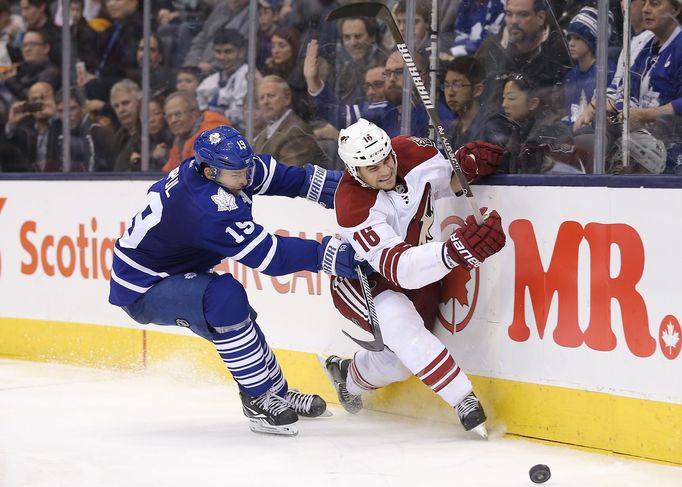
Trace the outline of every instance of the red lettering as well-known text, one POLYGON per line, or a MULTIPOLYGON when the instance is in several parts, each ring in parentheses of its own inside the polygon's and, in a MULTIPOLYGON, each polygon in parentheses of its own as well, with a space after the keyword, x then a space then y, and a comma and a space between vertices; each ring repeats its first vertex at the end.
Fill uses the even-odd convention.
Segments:
POLYGON ((577 281, 578 247, 583 235, 582 227, 576 222, 565 222, 560 226, 550 264, 547 273, 543 268, 532 224, 527 220, 515 220, 509 226, 509 236, 514 241, 515 255, 515 274, 513 319, 508 331, 510 338, 516 341, 524 341, 529 338, 530 330, 526 322, 525 303, 525 289, 529 291, 539 337, 543 339, 553 295, 557 292, 558 308, 558 322, 553 336, 557 344, 567 347, 576 347, 582 344, 582 333, 579 327, 578 318, 577 281))
POLYGON ((613 350, 616 346, 617 339, 611 328, 612 319, 611 312, 611 299, 616 299, 620 306, 626 344, 631 352, 637 357, 647 357, 652 355, 656 348, 656 340, 650 335, 646 304, 642 296, 635 288, 644 271, 644 250, 642 241, 636 230, 626 224, 603 224, 591 223, 585 226, 585 237, 590 246, 591 276, 590 321, 584 335, 586 345, 595 350, 606 351, 613 350), (613 245, 617 245, 620 251, 620 273, 617 277, 611 278, 611 250, 613 245))
POLYGON ((29 255, 30 259, 29 263, 25 264, 22 260, 21 265, 21 272, 28 275, 32 274, 37 270, 38 264, 38 253, 36 248, 28 238, 28 233, 36 233, 36 222, 29 220, 22 225, 20 229, 20 240, 22 247, 26 250, 29 255))
POLYGON ((54 265, 50 264, 47 259, 47 254, 48 248, 54 246, 54 237, 48 234, 44 239, 41 245, 41 259, 43 266, 44 271, 47 276, 54 276, 55 272, 54 269, 54 265))
POLYGON ((620 304, 625 340, 629 349, 635 356, 646 357, 655 352, 655 339, 650 335, 646 304, 636 288, 644 270, 644 251, 641 239, 632 227, 622 224, 588 224, 584 229, 575 221, 564 222, 559 229, 548 270, 544 272, 532 224, 527 220, 516 220, 510 224, 509 236, 514 241, 515 259, 514 313, 507 333, 514 341, 526 341, 530 335, 530 329, 526 322, 525 295, 528 288, 539 338, 543 338, 553 297, 557 293, 558 309, 557 324, 553 334, 554 341, 562 347, 577 347, 583 344, 594 350, 609 351, 616 347, 616 337, 612 330, 611 299, 616 299, 620 304), (580 329, 578 319, 577 279, 579 247, 583 237, 588 242, 590 251, 590 321, 584 333, 580 329), (619 276, 611 278, 611 249, 614 244, 619 247, 621 259, 619 276))

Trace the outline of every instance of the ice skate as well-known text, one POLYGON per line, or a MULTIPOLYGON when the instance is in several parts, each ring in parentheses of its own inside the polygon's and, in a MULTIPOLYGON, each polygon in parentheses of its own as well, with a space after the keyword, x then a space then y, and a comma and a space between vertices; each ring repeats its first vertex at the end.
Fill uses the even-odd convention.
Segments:
POLYGON ((455 405, 455 409, 462 425, 466 431, 473 431, 488 440, 488 434, 485 422, 487 418, 480 402, 474 393, 470 392, 459 404, 455 405))
POLYGON ((315 394, 304 394, 295 389, 289 389, 285 396, 285 400, 289 403, 289 407, 295 411, 299 416, 312 418, 317 417, 326 417, 333 416, 331 412, 327 410, 326 403, 323 398, 315 394))
POLYGON ((298 434, 298 428, 294 425, 298 420, 298 414, 290 407, 288 402, 284 399, 270 391, 254 398, 240 391, 244 414, 249 420, 249 427, 253 432, 293 436, 298 434))
POLYGON ((318 354, 318 358, 335 389, 340 403, 346 411, 352 414, 357 414, 363 407, 361 396, 349 393, 346 387, 346 381, 348 373, 348 368, 352 359, 342 359, 335 355, 331 355, 325 358, 324 356, 318 354))

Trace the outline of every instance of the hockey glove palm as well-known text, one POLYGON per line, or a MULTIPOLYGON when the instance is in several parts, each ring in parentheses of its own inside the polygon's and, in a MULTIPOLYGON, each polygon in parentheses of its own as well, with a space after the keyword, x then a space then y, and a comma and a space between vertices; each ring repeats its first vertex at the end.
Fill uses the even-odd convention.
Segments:
POLYGON ((447 256, 445 260, 451 268, 458 265, 468 271, 479 266, 483 261, 503 248, 506 242, 506 237, 501 224, 501 218, 497 211, 492 211, 482 225, 477 225, 473 215, 466 218, 464 226, 454 231, 444 246, 444 252, 447 256))
POLYGON ((306 173, 305 180, 299 191, 299 196, 318 203, 325 208, 334 208, 334 196, 343 172, 342 171, 328 170, 316 165, 309 164, 305 164, 303 168, 306 173))
POLYGON ((323 238, 322 242, 318 248, 318 270, 321 270, 328 274, 346 278, 357 278, 355 267, 359 264, 365 274, 373 273, 373 269, 365 259, 355 259, 355 252, 351 245, 334 237, 327 236, 323 238))
POLYGON ((457 150, 455 155, 466 178, 468 183, 472 183, 478 180, 479 178, 493 173, 503 160, 503 151, 502 147, 479 140, 475 140, 466 144, 457 150))

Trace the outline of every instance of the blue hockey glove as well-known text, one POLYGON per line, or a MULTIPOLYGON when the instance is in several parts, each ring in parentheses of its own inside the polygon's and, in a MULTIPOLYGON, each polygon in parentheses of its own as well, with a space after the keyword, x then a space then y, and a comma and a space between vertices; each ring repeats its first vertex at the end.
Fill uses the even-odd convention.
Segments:
POLYGON ((327 170, 319 166, 307 163, 303 168, 306 173, 306 179, 299 192, 299 196, 318 203, 322 206, 330 209, 334 208, 334 196, 339 182, 343 173, 342 171, 331 170, 327 170))
POLYGON ((341 277, 357 279, 356 266, 360 265, 365 274, 371 274, 374 270, 365 259, 356 259, 354 250, 350 244, 333 237, 328 236, 323 238, 322 242, 318 248, 318 270, 321 270, 327 274, 335 275, 341 277))

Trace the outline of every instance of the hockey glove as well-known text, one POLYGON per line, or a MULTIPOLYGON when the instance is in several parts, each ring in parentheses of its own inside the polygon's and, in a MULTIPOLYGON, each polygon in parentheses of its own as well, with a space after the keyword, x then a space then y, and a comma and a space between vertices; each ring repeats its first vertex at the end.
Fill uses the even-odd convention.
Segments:
POLYGON ((455 155, 466 178, 468 183, 472 183, 478 180, 479 178, 493 173, 503 160, 503 151, 502 147, 479 140, 475 140, 466 144, 457 150, 455 155))
MULTIPOLYGON (((482 225, 477 224, 473 215, 467 216, 464 226, 454 231, 444 246, 443 255, 447 266, 452 268, 457 264, 468 271, 479 266, 483 261, 503 248, 506 242, 506 237, 501 224, 501 218, 497 211, 492 211, 482 225)), ((486 212, 484 207, 481 212, 486 212)))
POLYGON ((318 248, 318 269, 328 274, 346 278, 357 278, 355 266, 360 265, 365 274, 369 274, 375 271, 365 259, 356 259, 354 250, 350 244, 342 241, 334 237, 325 236, 318 248))
POLYGON ((329 209, 334 208, 334 196, 343 172, 341 171, 327 170, 319 166, 307 163, 303 168, 306 173, 305 180, 299 191, 299 197, 303 197, 311 201, 318 203, 322 206, 329 209))

